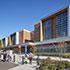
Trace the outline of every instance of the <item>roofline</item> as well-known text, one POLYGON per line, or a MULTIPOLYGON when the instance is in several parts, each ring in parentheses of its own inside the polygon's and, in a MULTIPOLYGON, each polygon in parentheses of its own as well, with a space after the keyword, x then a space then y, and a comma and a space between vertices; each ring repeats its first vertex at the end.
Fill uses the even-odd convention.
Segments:
POLYGON ((14 34, 15 33, 22 31, 32 32, 26 29, 22 29, 24 30, 20 30, 12 33, 5 37, 1 38, 1 40, 5 38, 7 38, 14 34))
POLYGON ((66 6, 62 8, 57 10, 57 11, 51 13, 53 14, 50 14, 42 18, 41 17, 41 21, 42 21, 48 17, 49 17, 61 11, 62 10, 70 7, 70 5, 66 6))
POLYGON ((21 31, 32 32, 26 29, 24 29, 21 31))
POLYGON ((40 21, 42 21, 48 17, 49 17, 61 11, 62 10, 70 7, 70 5, 67 6, 58 10, 54 12, 50 15, 50 14, 42 18, 37 22, 33 25, 35 26, 35 25, 40 23, 40 21))

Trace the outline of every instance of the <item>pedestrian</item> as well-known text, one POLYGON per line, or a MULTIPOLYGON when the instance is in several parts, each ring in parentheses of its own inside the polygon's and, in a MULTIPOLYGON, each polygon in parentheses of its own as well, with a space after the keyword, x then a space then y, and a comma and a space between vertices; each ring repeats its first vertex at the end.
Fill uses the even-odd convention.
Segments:
POLYGON ((24 64, 24 61, 25 57, 23 55, 22 57, 22 64, 24 64))
POLYGON ((33 53, 31 51, 29 54, 29 63, 32 64, 33 57, 33 53))
POLYGON ((40 63, 39 55, 37 55, 37 60, 36 58, 37 64, 38 66, 40 63))
POLYGON ((12 59, 10 55, 8 53, 7 55, 7 62, 10 62, 12 59))
POLYGON ((13 52, 13 62, 15 62, 15 54, 13 52))
POLYGON ((3 57, 4 63, 6 61, 6 57, 7 55, 5 51, 4 52, 3 57))
POLYGON ((28 62, 28 60, 27 55, 25 55, 24 62, 26 65, 28 62))

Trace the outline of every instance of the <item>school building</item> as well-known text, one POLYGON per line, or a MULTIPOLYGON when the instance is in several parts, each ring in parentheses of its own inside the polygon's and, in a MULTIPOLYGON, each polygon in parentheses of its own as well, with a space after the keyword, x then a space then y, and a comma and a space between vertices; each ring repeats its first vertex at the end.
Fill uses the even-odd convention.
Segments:
POLYGON ((62 9, 61 9, 54 13, 46 17, 41 19, 39 22, 34 25, 34 29, 33 31, 29 31, 25 29, 19 31, 14 33, 7 37, 2 39, 1 42, 0 47, 1 51, 2 49, 6 50, 10 50, 10 49, 14 51, 16 53, 24 53, 26 54, 30 52, 30 51, 36 53, 34 54, 49 55, 58 55, 60 53, 70 53, 70 6, 67 7, 62 9))

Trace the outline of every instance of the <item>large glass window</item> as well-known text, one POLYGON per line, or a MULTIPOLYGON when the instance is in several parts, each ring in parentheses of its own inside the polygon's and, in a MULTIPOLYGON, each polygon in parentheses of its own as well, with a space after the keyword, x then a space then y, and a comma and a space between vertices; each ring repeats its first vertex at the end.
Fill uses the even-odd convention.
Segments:
POLYGON ((52 20, 50 18, 49 20, 45 21, 43 26, 44 30, 44 40, 51 39, 52 35, 51 36, 52 30, 52 20))
POLYGON ((67 12, 63 13, 57 16, 56 19, 56 37, 66 36, 67 34, 67 12))
POLYGON ((3 45, 5 48, 5 37, 3 40, 3 45))
POLYGON ((11 39, 12 45, 15 45, 16 43, 16 34, 15 32, 12 36, 11 34, 11 39))

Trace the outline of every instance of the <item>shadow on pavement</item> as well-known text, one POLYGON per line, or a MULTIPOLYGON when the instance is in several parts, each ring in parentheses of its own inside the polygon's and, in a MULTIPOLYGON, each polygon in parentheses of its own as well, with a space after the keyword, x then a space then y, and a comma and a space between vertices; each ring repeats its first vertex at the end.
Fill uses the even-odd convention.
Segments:
POLYGON ((14 67, 18 66, 18 64, 16 64, 5 62, 0 62, 0 70, 7 70, 14 67))

